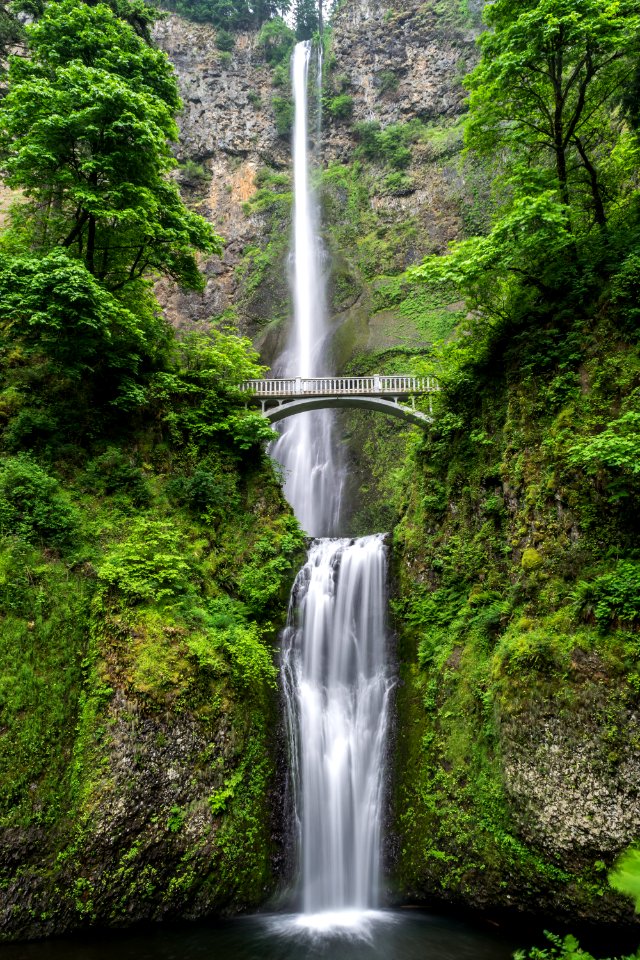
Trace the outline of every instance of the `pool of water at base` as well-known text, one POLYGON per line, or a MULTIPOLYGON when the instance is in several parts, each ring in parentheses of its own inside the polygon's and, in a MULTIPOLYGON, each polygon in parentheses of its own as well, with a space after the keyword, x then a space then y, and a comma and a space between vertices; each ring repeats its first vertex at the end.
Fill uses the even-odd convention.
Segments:
POLYGON ((303 960, 317 958, 336 960, 508 960, 515 949, 529 945, 486 925, 476 925, 416 909, 402 909, 312 916, 277 914, 248 916, 227 921, 147 928, 122 933, 63 938, 0 946, 1 960, 303 960))

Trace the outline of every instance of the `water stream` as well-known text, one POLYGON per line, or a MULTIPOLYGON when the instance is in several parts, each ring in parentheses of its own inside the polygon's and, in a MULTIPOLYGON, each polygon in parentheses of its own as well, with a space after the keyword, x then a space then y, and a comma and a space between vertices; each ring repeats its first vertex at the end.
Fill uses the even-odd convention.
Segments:
MULTIPOLYGON (((293 55, 291 77, 294 102, 294 125, 292 142, 294 194, 292 248, 291 255, 294 320, 286 350, 273 367, 277 376, 320 376, 328 373, 328 343, 329 329, 327 320, 323 246, 320 239, 317 200, 311 180, 312 152, 309 145, 310 123, 310 103, 315 109, 315 121, 319 122, 319 93, 321 82, 321 58, 314 56, 311 41, 296 44, 293 55), (311 78, 316 80, 315 90, 309 90, 311 78)), ((304 529, 312 536, 332 536, 340 533, 341 496, 343 472, 334 435, 334 413, 326 410, 300 414, 284 421, 280 438, 273 446, 271 454, 283 467, 285 493, 304 529)))
POLYGON ((386 602, 386 555, 382 535, 353 540, 315 540, 293 589, 288 625, 283 638, 283 675, 289 733, 296 783, 296 808, 301 866, 300 876, 303 911, 309 916, 324 911, 361 911, 377 906, 380 862, 380 832, 383 779, 382 773, 390 684, 386 664, 385 606, 386 602))
MULTIPOLYGON (((273 451, 285 470, 285 491, 304 529, 312 535, 333 538, 315 540, 292 591, 288 624, 283 637, 282 670, 295 802, 299 865, 298 894, 306 924, 316 929, 357 924, 361 913, 377 906, 379 891, 381 818, 384 750, 390 685, 386 664, 386 553, 382 534, 351 540, 334 538, 340 528, 342 472, 333 435, 333 417, 330 411, 291 417, 273 451)), ((294 313, 291 336, 279 372, 306 377, 330 372, 322 248, 316 199, 311 182, 310 107, 316 104, 321 82, 321 62, 315 63, 315 92, 309 79, 314 56, 311 42, 297 43, 292 60, 292 82, 295 112, 293 138, 294 199, 292 252, 293 258, 292 288, 294 313)))

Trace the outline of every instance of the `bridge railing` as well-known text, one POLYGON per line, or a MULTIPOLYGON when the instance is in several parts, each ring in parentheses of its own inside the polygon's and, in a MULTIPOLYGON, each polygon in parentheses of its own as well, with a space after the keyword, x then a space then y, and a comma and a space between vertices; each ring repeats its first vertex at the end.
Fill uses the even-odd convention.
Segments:
POLYGON ((245 381, 240 388, 259 398, 280 398, 300 396, 357 395, 395 396, 431 393, 439 390, 438 381, 432 377, 418 377, 395 375, 387 376, 376 375, 365 377, 351 377, 277 378, 245 381))

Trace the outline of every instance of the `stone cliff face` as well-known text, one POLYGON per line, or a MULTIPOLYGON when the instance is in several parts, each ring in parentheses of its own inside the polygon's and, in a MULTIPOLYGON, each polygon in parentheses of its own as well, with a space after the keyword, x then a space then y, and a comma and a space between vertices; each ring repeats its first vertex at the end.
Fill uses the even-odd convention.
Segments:
MULTIPOLYGON (((269 363, 282 347, 290 313, 287 274, 289 210, 284 203, 278 213, 250 204, 258 190, 261 171, 289 173, 290 159, 289 134, 278 136, 272 100, 284 91, 273 86, 273 74, 264 61, 255 34, 239 34, 231 54, 222 54, 215 47, 215 29, 206 25, 194 25, 172 15, 156 27, 155 38, 176 67, 184 104, 176 153, 181 164, 190 161, 203 167, 200 179, 181 175, 186 196, 217 228, 226 241, 224 256, 204 262, 207 284, 204 295, 182 294, 166 281, 159 285, 159 296, 175 326, 189 328, 234 309, 240 329, 253 338, 269 363), (274 247, 266 274, 251 252, 274 247)), ((335 15, 330 52, 325 61, 325 97, 338 85, 351 98, 352 116, 338 121, 324 110, 321 165, 324 169, 351 164, 358 142, 354 127, 358 122, 374 120, 385 126, 417 118, 429 124, 454 126, 464 110, 463 76, 476 57, 477 18, 462 24, 456 14, 457 4, 415 3, 399 8, 369 1, 348 3, 335 15)), ((395 270, 420 259, 425 253, 442 249, 461 232, 464 185, 453 161, 460 149, 460 137, 454 129, 446 144, 417 143, 408 172, 412 186, 396 193, 378 189, 386 171, 373 162, 363 175, 361 206, 351 225, 360 233, 358 220, 369 217, 368 231, 383 230, 391 223, 410 220, 415 227, 412 240, 399 250, 395 270)), ((343 313, 364 295, 354 321, 364 329, 372 320, 376 345, 375 322, 358 258, 357 241, 337 235, 331 216, 325 216, 324 229, 333 257, 332 286, 348 261, 349 296, 333 302, 336 325, 349 327, 355 318, 343 313)), ((408 321, 395 317, 402 329, 395 336, 387 316, 385 346, 406 343, 408 321)), ((323 182, 321 193, 339 202, 331 183, 323 182)), ((338 358, 340 367, 348 360, 349 351, 338 358)), ((380 263, 375 272, 385 272, 386 264, 380 263)))

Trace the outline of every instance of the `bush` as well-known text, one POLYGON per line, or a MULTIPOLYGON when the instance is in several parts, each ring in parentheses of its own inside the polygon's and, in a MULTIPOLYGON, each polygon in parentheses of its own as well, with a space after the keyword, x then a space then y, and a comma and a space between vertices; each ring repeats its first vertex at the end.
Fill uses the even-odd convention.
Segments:
POLYGON ((292 130, 294 117, 294 107, 292 102, 288 98, 278 97, 272 98, 272 105, 275 115, 276 129, 279 136, 284 137, 288 136, 292 130))
POLYGON ((194 184, 208 179, 209 175, 205 167, 192 159, 188 159, 185 163, 180 166, 180 179, 189 184, 194 184))
POLYGON ((408 145, 413 142, 418 132, 415 125, 398 123, 382 128, 376 121, 366 121, 355 125, 355 132, 359 141, 358 154, 368 159, 383 162, 395 170, 405 169, 411 163, 412 155, 408 145))
POLYGON ((415 187, 412 179, 404 173, 400 171, 395 171, 385 177, 384 184, 384 191, 393 196, 400 196, 407 195, 415 191, 415 187))
POLYGON ((331 117, 336 120, 345 120, 351 117, 353 113, 353 98, 349 95, 344 93, 325 101, 326 109, 331 117))
POLYGON ((596 579, 591 586, 591 591, 593 599, 593 609, 596 621, 601 626, 606 626, 614 622, 634 624, 640 622, 640 563, 629 561, 619 561, 614 570, 596 579))
POLYGON ((60 549, 68 545, 75 539, 79 522, 78 513, 61 490, 59 482, 49 475, 28 456, 24 455, 6 460, 0 470, 0 530, 3 535, 16 536, 31 543, 38 543, 60 549))
POLYGON ((391 70, 383 70, 378 75, 378 85, 379 91, 382 95, 388 92, 393 92, 397 90, 399 83, 399 79, 395 73, 391 70))
POLYGON ((216 33, 215 42, 216 48, 221 51, 226 52, 232 51, 235 45, 235 38, 232 33, 223 28, 219 28, 216 33))
POLYGON ((257 43, 268 63, 273 66, 282 65, 288 67, 289 59, 295 43, 295 34, 280 17, 274 17, 265 23, 258 34, 257 43))
POLYGON ((180 535, 170 524, 145 518, 139 518, 132 522, 130 535, 123 541, 110 549, 98 571, 99 579, 122 592, 130 600, 164 601, 185 593, 189 586, 190 565, 185 558, 180 535))
POLYGON ((136 506, 146 505, 150 500, 150 493, 141 469, 133 464, 128 456, 121 449, 114 447, 109 447, 106 452, 89 463, 87 467, 85 478, 85 485, 94 493, 106 495, 117 493, 124 493, 130 496, 136 506))

